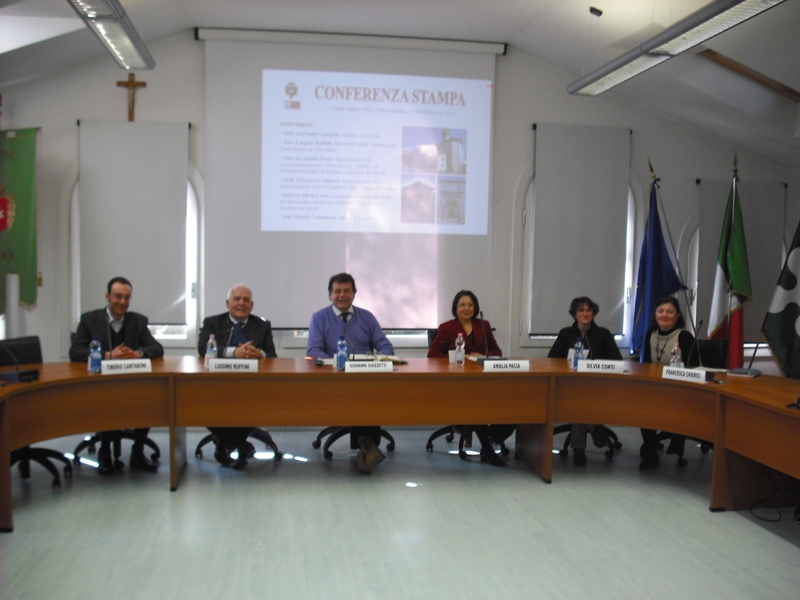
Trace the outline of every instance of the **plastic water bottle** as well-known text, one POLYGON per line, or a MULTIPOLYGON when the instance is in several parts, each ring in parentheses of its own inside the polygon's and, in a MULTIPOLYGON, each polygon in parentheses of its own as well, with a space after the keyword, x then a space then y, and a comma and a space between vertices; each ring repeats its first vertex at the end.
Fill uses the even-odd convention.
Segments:
POLYGON ((673 347, 671 351, 670 366, 674 368, 683 368, 684 365, 680 348, 678 343, 676 342, 673 347))
POLYGON ((582 338, 579 337, 576 342, 574 347, 574 351, 572 369, 577 371, 578 365, 578 361, 585 359, 582 338))
POLYGON ((465 359, 465 341, 462 334, 459 333, 455 342, 455 354, 454 359, 456 364, 460 365, 464 363, 465 359))
POLYGON ((205 359, 204 364, 205 370, 209 370, 210 364, 210 359, 216 359, 218 355, 218 348, 216 340, 215 335, 211 334, 206 347, 205 359))
POLYGON ((348 351, 346 341, 343 335, 339 339, 337 345, 337 350, 335 358, 336 371, 344 371, 348 356, 348 351))
POLYGON ((102 349, 98 337, 94 336, 90 343, 90 353, 87 368, 89 373, 101 373, 102 349))

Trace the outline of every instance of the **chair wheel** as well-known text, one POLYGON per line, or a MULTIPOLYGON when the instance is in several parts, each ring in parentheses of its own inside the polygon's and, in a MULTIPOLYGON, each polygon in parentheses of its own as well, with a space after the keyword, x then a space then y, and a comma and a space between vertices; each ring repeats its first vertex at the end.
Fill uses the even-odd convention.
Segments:
POLYGON ((462 450, 462 451, 459 452, 459 458, 464 461, 471 462, 466 452, 462 450))
POLYGON ((277 461, 278 461, 282 460, 283 456, 284 455, 280 452, 277 452, 277 450, 274 454, 274 460, 277 461))
POLYGON ((702 443, 700 449, 702 454, 708 454, 708 453, 710 449, 707 445, 703 444, 702 443))
POLYGON ((680 468, 684 468, 688 465, 688 461, 682 458, 679 458, 677 462, 677 463, 680 468))
POLYGON ((52 489, 55 490, 60 489, 61 485, 60 480, 58 479, 53 479, 51 485, 52 489))
POLYGON ((503 457, 507 457, 510 453, 510 451, 507 447, 503 446, 502 448, 501 446, 500 452, 503 457))
POLYGON ((614 443, 613 446, 615 450, 620 450, 622 447, 622 443, 618 441, 614 443))
POLYGON ((389 442, 386 447, 388 452, 393 452, 395 448, 395 446, 394 442, 389 442))
POLYGON ((65 465, 63 469, 64 475, 67 477, 71 477, 73 473, 73 469, 72 469, 71 465, 65 465))
POLYGON ((74 466, 76 467, 80 467, 80 458, 76 455, 72 460, 74 466))
POLYGON ((614 451, 613 450, 609 450, 604 453, 604 454, 607 459, 612 459, 614 455, 614 451))
POLYGON ((321 444, 320 440, 316 439, 312 442, 312 447, 315 449, 319 449, 321 445, 321 444))
POLYGON ((92 444, 88 446, 87 451, 90 455, 94 455, 96 452, 96 448, 95 444, 92 444))
POLYGON ((203 453, 202 449, 196 449, 194 454, 197 459, 202 459, 203 455, 203 453))
POLYGON ((325 451, 323 455, 326 460, 331 460, 333 455, 331 451, 325 451))
POLYGON ((452 433, 450 433, 445 436, 445 440, 449 443, 452 443, 454 439, 454 434, 452 433))
POLYGON ((569 455, 569 450, 565 448, 566 449, 563 449, 559 450, 559 455, 562 457, 567 458, 569 455))
POLYGON ((426 445, 426 451, 428 452, 432 452, 433 450, 433 444, 429 442, 426 445))

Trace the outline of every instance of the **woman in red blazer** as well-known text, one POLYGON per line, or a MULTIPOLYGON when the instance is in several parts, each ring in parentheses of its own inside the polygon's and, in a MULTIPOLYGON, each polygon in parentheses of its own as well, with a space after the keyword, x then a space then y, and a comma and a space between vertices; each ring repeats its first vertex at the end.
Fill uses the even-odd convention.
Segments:
MULTIPOLYGON (((463 335, 465 342, 465 351, 466 355, 489 356, 501 356, 502 352, 498 346, 492 333, 490 322, 477 318, 480 311, 479 303, 475 294, 467 290, 461 290, 455 295, 452 305, 452 313, 455 318, 440 325, 434 339, 429 348, 427 358, 448 357, 448 350, 455 350, 455 342, 459 333, 463 335)), ((481 443, 480 457, 482 462, 487 462, 494 466, 505 466, 505 462, 494 450, 491 439, 505 440, 514 430, 514 425, 473 425, 473 429, 481 443)))
POLYGON ((455 318, 440 325, 435 338, 430 347, 428 354, 429 358, 448 356, 448 350, 455 350, 455 341, 459 333, 463 335, 465 342, 465 353, 469 355, 490 356, 501 356, 502 352, 498 346, 492 333, 491 326, 488 321, 477 318, 480 308, 478 300, 473 292, 466 290, 461 290, 456 294, 452 304, 452 313, 455 318))

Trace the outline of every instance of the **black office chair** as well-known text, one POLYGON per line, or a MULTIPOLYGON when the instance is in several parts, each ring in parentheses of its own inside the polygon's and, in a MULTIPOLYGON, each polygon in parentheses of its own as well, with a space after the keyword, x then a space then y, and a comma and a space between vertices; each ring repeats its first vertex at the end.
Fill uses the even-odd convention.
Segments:
MULTIPOLYGON (((351 433, 352 427, 334 426, 330 426, 323 429, 312 443, 312 448, 319 449, 322 444, 322 440, 327 436, 323 449, 323 455, 325 459, 330 460, 333 455, 329 449, 332 444, 342 437, 351 433)), ((395 441, 389 432, 381 427, 379 432, 381 437, 387 440, 386 450, 393 453, 395 447, 395 441)), ((350 441, 350 449, 355 450, 360 449, 356 439, 351 436, 350 441)))
MULTIPOLYGON (((429 437, 426 444, 426 452, 433 452, 433 442, 444 435, 446 443, 452 443, 456 435, 459 435, 458 455, 463 460, 470 460, 465 448, 471 449, 474 431, 474 427, 469 425, 446 425, 433 432, 429 437)), ((503 456, 508 456, 510 452, 505 445, 505 440, 492 439, 493 444, 499 447, 500 451, 503 456)), ((428 347, 430 347, 438 332, 438 328, 427 330, 427 335, 428 347)))
MULTIPOLYGON (((697 340, 697 346, 700 357, 700 364, 705 367, 723 369, 727 367, 728 353, 728 340, 697 340)), ((668 453, 674 453, 677 457, 677 465, 684 469, 689 463, 684 457, 685 441, 690 440, 698 442, 702 453, 707 454, 714 446, 713 442, 661 431, 657 435, 658 449, 663 450, 665 440, 671 440, 672 451, 668 450, 668 453)))
MULTIPOLYGON (((562 424, 554 427, 553 433, 554 437, 562 433, 568 433, 559 452, 559 456, 568 457, 572 439, 572 424, 562 424)), ((607 459, 612 459, 616 451, 621 450, 623 445, 619 440, 617 434, 609 427, 603 426, 604 432, 609 441, 607 449, 604 454, 607 459)))
MULTIPOLYGON (((273 450, 275 456, 275 460, 281 460, 283 456, 269 433, 265 429, 255 428, 249 435, 248 437, 258 440, 265 444, 265 448, 273 450)), ((197 445, 195 451, 195 457, 199 459, 203 458, 203 452, 202 448, 206 445, 212 442, 216 443, 214 434, 208 433, 197 445)))
MULTIPOLYGON (((72 466, 69 460, 61 453, 50 449, 26 446, 10 452, 10 463, 12 467, 16 464, 23 479, 30 479, 30 462, 34 461, 43 466, 53 476, 52 485, 54 489, 60 488, 61 482, 58 470, 51 460, 56 460, 64 463, 63 472, 66 477, 70 477, 72 473, 72 466)), ((39 336, 27 336, 19 338, 4 340, 0 342, 0 366, 14 366, 38 364, 43 362, 39 336)))

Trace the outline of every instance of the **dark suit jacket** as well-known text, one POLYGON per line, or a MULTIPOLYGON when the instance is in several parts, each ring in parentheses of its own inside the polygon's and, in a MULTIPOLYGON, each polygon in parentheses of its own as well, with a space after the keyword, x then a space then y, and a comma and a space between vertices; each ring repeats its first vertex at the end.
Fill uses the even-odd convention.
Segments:
MULTIPOLYGON (((215 335, 218 346, 218 355, 224 358, 224 347, 230 337, 232 323, 228 312, 205 318, 198 340, 198 352, 201 357, 205 356, 206 347, 211 334, 215 335)), ((277 357, 272 336, 270 322, 251 314, 243 330, 248 340, 253 342, 254 346, 262 350, 268 358, 277 357)))
MULTIPOLYGON (((593 321, 590 326, 583 342, 587 358, 614 360, 622 360, 621 354, 613 336, 608 329, 599 326, 593 321)), ((567 358, 569 350, 573 348, 577 340, 581 335, 576 320, 571 327, 562 328, 549 353, 547 358, 567 358)))
POLYGON ((501 356, 502 352, 493 336, 490 323, 484 319, 481 325, 481 319, 473 318, 472 325, 475 342, 474 346, 465 331, 458 318, 440 324, 436 336, 429 349, 428 358, 439 357, 447 357, 449 350, 455 349, 455 343, 458 333, 462 333, 465 340, 465 354, 475 353, 486 354, 490 356, 501 356), (484 339, 484 328, 488 342, 488 354, 486 341, 484 339))
MULTIPOLYGON (((69 351, 70 360, 74 362, 87 362, 89 355, 89 347, 92 337, 97 336, 101 344, 103 353, 111 351, 110 330, 106 309, 104 308, 84 313, 81 317, 79 324, 69 351)), ((134 350, 139 350, 143 352, 145 358, 160 358, 164 355, 163 347, 154 338, 147 327, 148 319, 143 315, 130 311, 125 314, 122 331, 124 344, 134 350)))

